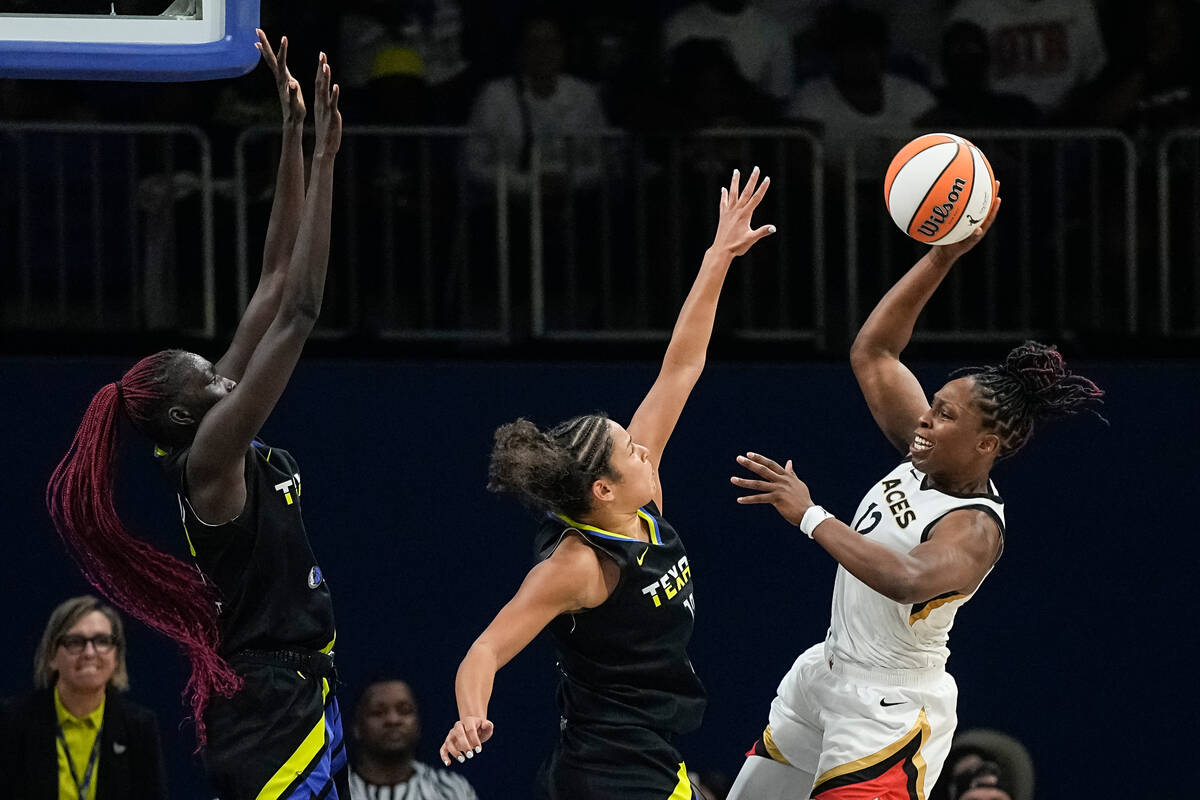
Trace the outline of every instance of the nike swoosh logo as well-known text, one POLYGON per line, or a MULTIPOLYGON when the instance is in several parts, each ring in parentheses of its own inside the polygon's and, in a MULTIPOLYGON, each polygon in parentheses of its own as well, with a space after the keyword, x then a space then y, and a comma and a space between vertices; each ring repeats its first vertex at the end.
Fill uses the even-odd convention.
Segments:
POLYGON ((888 702, 884 699, 881 699, 879 704, 883 707, 887 707, 902 704, 907 701, 888 702))
POLYGON ((644 558, 648 551, 648 546, 637 558, 638 565, 642 565, 644 558))

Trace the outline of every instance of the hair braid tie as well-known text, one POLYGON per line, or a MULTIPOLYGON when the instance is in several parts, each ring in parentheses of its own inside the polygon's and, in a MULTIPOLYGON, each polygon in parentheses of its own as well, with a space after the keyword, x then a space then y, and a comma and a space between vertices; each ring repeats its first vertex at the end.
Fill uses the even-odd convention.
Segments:
POLYGON ((123 408, 125 404, 122 381, 118 379, 114 383, 118 404, 123 408))

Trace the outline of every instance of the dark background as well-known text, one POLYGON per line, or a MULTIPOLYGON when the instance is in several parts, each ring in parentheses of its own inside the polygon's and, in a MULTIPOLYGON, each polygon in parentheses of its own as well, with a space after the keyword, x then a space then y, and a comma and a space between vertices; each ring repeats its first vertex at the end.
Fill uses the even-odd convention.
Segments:
MULTIPOLYGON (((1039 798, 1178 796, 1197 707, 1192 676, 1196 657, 1194 571, 1199 553, 1194 526, 1197 361, 1071 364, 1108 390, 1108 426, 1084 417, 1047 429, 993 475, 1009 505, 1006 554, 952 632, 950 669, 960 683, 960 730, 981 725, 1009 732, 1028 744, 1038 769, 1039 798)), ((532 524, 515 502, 483 490, 492 429, 521 414, 544 424, 599 407, 626 422, 654 377, 656 364, 455 363, 342 360, 303 361, 262 437, 293 452, 301 465, 308 532, 335 595, 345 711, 368 676, 393 672, 411 681, 422 705, 426 762, 456 716, 452 688, 457 662, 529 568, 532 524)), ((728 480, 736 453, 751 449, 795 462, 817 500, 846 520, 870 482, 885 474, 897 460, 873 425, 846 364, 785 363, 744 365, 728 360, 709 365, 672 439, 662 466, 666 514, 688 543, 698 602, 692 657, 712 696, 703 727, 680 743, 690 768, 735 773, 750 742, 761 732, 775 685, 797 654, 825 635, 834 570, 833 560, 768 509, 738 507, 728 480)), ((93 392, 131 365, 129 358, 37 359, 0 359, 2 437, 11 454, 0 474, 10 547, 2 600, 11 617, 0 694, 29 690, 34 647, 49 612, 63 598, 89 590, 63 551, 40 502, 46 484, 93 392)), ((553 652, 540 640, 500 672, 491 709, 497 735, 464 770, 482 798, 524 798, 557 730, 553 652)), ((137 624, 129 624, 131 697, 156 709, 164 734, 173 798, 207 798, 179 697, 186 673, 175 646, 137 624)), ((119 506, 146 537, 179 556, 185 553, 173 497, 151 458, 149 444, 126 431, 119 506)), ((916 371, 931 393, 957 364, 918 363, 916 371)), ((980 345, 972 362, 997 360, 1004 348, 980 345)))

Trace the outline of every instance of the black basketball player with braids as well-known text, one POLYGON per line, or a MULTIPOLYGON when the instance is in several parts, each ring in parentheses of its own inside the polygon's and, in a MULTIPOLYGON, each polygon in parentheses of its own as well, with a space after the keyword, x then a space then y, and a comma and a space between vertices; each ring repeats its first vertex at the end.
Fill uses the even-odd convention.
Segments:
POLYGON ((459 668, 456 683, 459 718, 440 749, 444 763, 473 757, 494 732, 487 710, 496 672, 547 627, 559 651, 561 732, 557 746, 539 774, 537 796, 546 800, 676 800, 693 797, 685 766, 670 738, 698 726, 706 703, 705 692, 685 652, 694 622, 691 567, 677 533, 662 516, 662 489, 657 474, 662 453, 703 367, 721 287, 733 259, 774 230, 774 226, 750 227, 751 216, 770 183, 754 169, 743 191, 736 171, 728 190, 722 190, 717 231, 679 315, 657 379, 626 428, 600 414, 577 417, 544 432, 523 419, 497 429, 489 471, 489 490, 512 493, 537 513, 541 521, 535 540, 536 562, 515 595, 471 647, 459 668))
POLYGON ((830 625, 826 640, 803 653, 779 685, 762 737, 754 744, 729 796, 730 800, 873 798, 900 800, 925 796, 935 783, 949 749, 956 722, 957 686, 945 670, 948 635, 956 611, 978 588, 1004 550, 1004 505, 989 477, 994 462, 1020 450, 1040 422, 1092 408, 1104 394, 1088 379, 1070 374, 1056 349, 1029 341, 1011 351, 1001 365, 963 370, 928 400, 912 372, 898 359, 911 337, 917 317, 958 258, 975 246, 992 223, 1000 203, 997 183, 991 212, 978 231, 960 243, 932 248, 881 300, 854 340, 851 363, 872 415, 890 441, 908 457, 869 490, 848 525, 815 504, 788 460, 784 466, 753 452, 737 459, 754 477, 732 477, 733 484, 758 493, 737 498, 742 503, 768 503, 838 560, 830 625))

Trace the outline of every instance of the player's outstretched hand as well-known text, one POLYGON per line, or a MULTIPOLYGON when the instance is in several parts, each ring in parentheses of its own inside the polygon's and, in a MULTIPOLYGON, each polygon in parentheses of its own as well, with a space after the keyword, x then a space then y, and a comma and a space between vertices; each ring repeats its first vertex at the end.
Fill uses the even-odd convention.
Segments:
POLYGON ((449 732, 439 751, 443 763, 449 767, 452 758, 461 763, 481 752, 483 743, 490 739, 494 731, 494 723, 480 717, 469 716, 456 722, 449 732))
POLYGON ((765 176, 759 184, 759 169, 756 165, 752 171, 744 189, 739 190, 740 172, 734 169, 729 187, 722 187, 719 208, 719 222, 712 248, 729 251, 735 257, 744 254, 754 243, 776 231, 775 225, 762 226, 756 229, 751 227, 751 217, 770 185, 770 178, 765 176))
POLYGON ((264 30, 256 29, 259 41, 255 44, 264 61, 274 76, 282 107, 284 124, 298 127, 303 124, 306 114, 306 108, 300 85, 290 73, 287 64, 288 40, 286 36, 282 37, 278 51, 273 51, 264 30))
POLYGON ((736 486, 759 493, 739 496, 737 502, 743 504, 770 503, 790 523, 798 525, 809 507, 813 505, 808 487, 796 475, 789 459, 784 467, 769 458, 749 451, 745 456, 737 456, 738 464, 755 474, 758 478, 731 477, 731 482, 736 486))
POLYGON ((319 56, 314 103, 314 112, 316 131, 316 143, 314 151, 314 157, 334 156, 340 148, 342 133, 342 121, 338 105, 340 94, 340 87, 332 81, 331 68, 323 51, 319 56))
POLYGON ((987 216, 977 229, 964 239, 948 245, 935 245, 934 249, 940 257, 956 260, 978 244, 993 224, 1001 204, 999 192, 1000 185, 999 181, 993 181, 993 198, 987 216))

